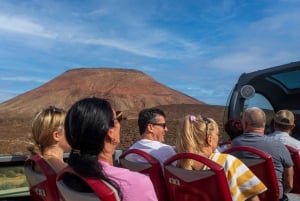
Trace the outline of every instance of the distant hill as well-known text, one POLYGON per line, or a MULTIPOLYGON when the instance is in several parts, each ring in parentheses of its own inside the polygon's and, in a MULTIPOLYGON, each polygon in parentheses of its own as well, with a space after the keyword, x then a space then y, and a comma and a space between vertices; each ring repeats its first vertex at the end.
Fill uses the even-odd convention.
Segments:
POLYGON ((69 70, 56 78, 41 86, 0 104, 0 114, 5 114, 5 118, 11 117, 22 116, 30 117, 37 111, 42 108, 51 105, 53 105, 67 109, 76 101, 84 97, 95 96, 110 99, 118 111, 119 110, 125 111, 126 115, 134 114, 143 108, 152 107, 160 105, 179 104, 205 104, 189 96, 159 83, 141 71, 124 69, 98 68, 81 68, 79 69, 69 70))
POLYGON ((81 68, 68 71, 39 87, 0 104, 0 154, 10 154, 18 152, 26 152, 26 148, 31 141, 29 137, 32 118, 36 112, 42 108, 53 105, 67 109, 76 101, 85 97, 95 96, 110 99, 116 110, 122 110, 128 119, 121 123, 122 127, 121 132, 121 143, 119 148, 126 148, 139 138, 136 118, 139 111, 144 108, 159 107, 163 109, 167 115, 167 122, 169 131, 166 137, 166 142, 174 145, 175 133, 178 119, 186 114, 199 113, 206 115, 212 115, 219 121, 222 119, 224 107, 220 106, 210 106, 187 95, 159 83, 141 71, 124 69, 96 68, 81 68))

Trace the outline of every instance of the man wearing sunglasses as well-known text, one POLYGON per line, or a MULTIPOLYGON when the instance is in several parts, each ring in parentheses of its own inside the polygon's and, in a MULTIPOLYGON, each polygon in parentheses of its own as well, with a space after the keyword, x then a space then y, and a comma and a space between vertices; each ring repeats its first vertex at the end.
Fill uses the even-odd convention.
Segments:
MULTIPOLYGON (((168 130, 166 123, 166 117, 165 113, 161 110, 156 108, 150 108, 148 109, 143 109, 139 114, 138 121, 139 131, 142 139, 133 144, 129 149, 138 149, 148 153, 160 161, 161 165, 167 159, 174 155, 176 153, 173 147, 169 145, 163 143, 165 139, 164 140, 165 135, 168 130)), ((126 157, 127 160, 139 162, 145 162, 145 160, 135 154, 131 154, 126 157)))

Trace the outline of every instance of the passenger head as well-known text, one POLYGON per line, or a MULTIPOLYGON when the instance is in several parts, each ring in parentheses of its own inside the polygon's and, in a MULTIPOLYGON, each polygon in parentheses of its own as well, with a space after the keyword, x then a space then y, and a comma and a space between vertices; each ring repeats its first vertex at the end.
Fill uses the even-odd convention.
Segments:
POLYGON ((166 124, 166 117, 165 113, 161 110, 156 108, 152 108, 148 109, 144 109, 139 113, 138 120, 138 124, 140 133, 144 138, 156 141, 163 142, 165 133, 168 131, 166 124))
POLYGON ((67 113, 65 124, 65 130, 67 139, 72 149, 68 161, 69 165, 79 174, 85 177, 96 178, 105 180, 116 188, 120 195, 120 191, 118 186, 106 176, 102 169, 102 165, 98 162, 100 153, 110 145, 111 158, 114 150, 114 148, 119 144, 120 138, 120 124, 117 119, 116 114, 107 100, 99 98, 93 97, 91 98, 85 98, 78 101, 73 104, 67 113))
POLYGON ((292 112, 288 110, 280 110, 275 114, 274 121, 274 126, 275 130, 279 130, 281 131, 290 133, 290 132, 295 126, 295 118, 293 112, 292 112))
MULTIPOLYGON (((184 152, 200 154, 205 155, 208 157, 214 152, 218 145, 219 137, 219 129, 216 121, 211 118, 207 118, 199 116, 188 115, 184 119, 180 124, 177 134, 176 141, 176 147, 178 152, 180 153, 184 152)), ((189 169, 192 160, 185 160, 180 162, 180 166, 184 168, 189 169)))
POLYGON ((242 123, 244 132, 255 132, 259 133, 264 134, 264 130, 266 123, 266 116, 264 111, 257 107, 250 107, 252 108, 248 108, 243 112, 242 123))
POLYGON ((32 122, 32 137, 34 141, 34 145, 32 147, 28 147, 28 150, 32 152, 32 154, 43 154, 45 150, 51 147, 56 146, 64 151, 68 151, 69 147, 65 137, 64 128, 64 124, 66 112, 65 110, 52 106, 51 106, 42 110, 35 115, 32 122))
POLYGON ((73 150, 79 150, 81 154, 85 154, 98 155, 104 148, 104 144, 105 140, 112 140, 116 143, 119 143, 120 125, 115 118, 115 113, 112 108, 110 104, 107 100, 94 97, 90 98, 87 98, 80 100, 73 105, 70 109, 67 114, 65 125, 65 130, 67 139, 69 143, 73 150), (110 134, 114 131, 113 135, 110 134))
POLYGON ((77 171, 85 176, 96 176, 93 174, 99 173, 98 159, 98 155, 104 150, 106 143, 114 146, 115 147, 120 143, 120 125, 116 118, 115 113, 110 104, 107 100, 94 97, 90 98, 85 98, 72 105, 67 114, 65 124, 65 130, 67 139, 72 149, 68 163, 77 171))
POLYGON ((224 129, 229 136, 231 140, 232 140, 237 137, 241 135, 243 132, 242 122, 240 120, 234 119, 230 119, 225 123, 224 128, 224 129))

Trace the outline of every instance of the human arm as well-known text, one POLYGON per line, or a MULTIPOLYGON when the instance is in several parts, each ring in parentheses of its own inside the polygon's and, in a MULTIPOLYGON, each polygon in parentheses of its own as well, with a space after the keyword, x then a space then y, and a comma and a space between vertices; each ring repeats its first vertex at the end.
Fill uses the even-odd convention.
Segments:
POLYGON ((293 166, 292 166, 288 168, 284 168, 283 177, 283 187, 284 193, 286 193, 290 192, 293 187, 293 181, 294 171, 293 166))

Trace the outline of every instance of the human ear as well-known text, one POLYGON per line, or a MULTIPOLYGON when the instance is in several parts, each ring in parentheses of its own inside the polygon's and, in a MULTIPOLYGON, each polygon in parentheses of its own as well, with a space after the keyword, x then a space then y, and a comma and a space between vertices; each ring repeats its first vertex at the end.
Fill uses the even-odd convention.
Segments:
POLYGON ((206 141, 208 145, 212 145, 212 135, 208 135, 206 139, 206 141))
POLYGON ((117 145, 118 143, 116 139, 115 138, 113 129, 109 129, 107 133, 105 138, 107 141, 108 142, 112 144, 117 145))
POLYGON ((54 131, 52 134, 52 138, 56 141, 59 141, 60 139, 60 133, 58 131, 54 131))
POLYGON ((106 136, 111 139, 112 138, 114 137, 114 133, 112 128, 109 128, 107 132, 106 136))

